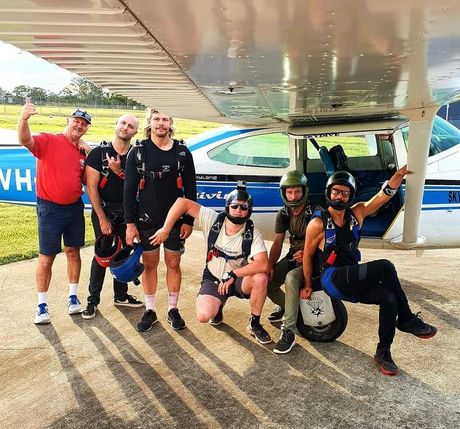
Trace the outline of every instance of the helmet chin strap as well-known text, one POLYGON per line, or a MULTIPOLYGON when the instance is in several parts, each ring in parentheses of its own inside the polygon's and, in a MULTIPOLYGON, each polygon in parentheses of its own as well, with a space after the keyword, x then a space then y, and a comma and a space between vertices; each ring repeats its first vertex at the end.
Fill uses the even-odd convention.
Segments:
POLYGON ((248 219, 248 217, 238 217, 232 216, 228 213, 227 212, 226 216, 232 223, 240 225, 245 223, 248 219))
POLYGON ((328 203, 328 205, 336 210, 342 211, 349 207, 349 203, 341 201, 336 201, 330 200, 328 203))

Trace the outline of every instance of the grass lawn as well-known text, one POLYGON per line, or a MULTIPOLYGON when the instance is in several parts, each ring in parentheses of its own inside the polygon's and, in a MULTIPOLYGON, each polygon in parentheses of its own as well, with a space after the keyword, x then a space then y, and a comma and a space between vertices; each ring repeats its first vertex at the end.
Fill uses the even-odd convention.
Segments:
MULTIPOLYGON (((34 207, 29 207, 5 204, 0 204, 0 265, 38 256, 38 238, 36 212, 34 207)), ((145 122, 145 113, 141 111, 94 108, 81 106, 92 114, 92 124, 85 137, 86 141, 98 142, 104 140, 110 140, 113 136, 116 119, 124 113, 136 114, 142 127, 145 122)), ((38 106, 38 114, 30 119, 30 125, 33 132, 37 133, 42 131, 53 132, 60 132, 65 128, 66 118, 76 109, 71 107, 60 107, 38 106)), ((176 133, 175 137, 185 139, 189 137, 219 126, 221 124, 178 119, 175 121, 176 133)), ((15 129, 22 106, 14 105, 0 105, 0 128, 15 129)), ((94 240, 90 217, 86 215, 86 244, 92 244, 94 240)), ((137 136, 140 140, 144 136, 141 128, 137 136)))
MULTIPOLYGON (((0 265, 8 263, 22 260, 38 256, 38 237, 36 211, 35 207, 30 207, 7 204, 0 203, 0 243, 3 243, 0 247, 0 265)), ((89 245, 94 243, 94 235, 89 215, 85 216, 86 222, 86 231, 85 244, 89 245)))
MULTIPOLYGON (((92 124, 84 137, 85 140, 92 142, 99 142, 103 140, 109 140, 113 137, 115 124, 117 118, 126 113, 133 114, 139 119, 140 126, 139 131, 135 138, 143 139, 143 127, 145 124, 145 111, 94 108, 81 106, 81 108, 87 110, 92 116, 92 124)), ((55 133, 62 132, 66 124, 66 118, 76 109, 73 107, 67 107, 37 106, 38 114, 33 116, 29 121, 32 132, 36 133, 45 131, 55 133)), ((176 130, 175 137, 181 139, 186 139, 190 137, 220 126, 220 124, 190 120, 176 119, 174 121, 176 130)), ((0 128, 11 129, 16 129, 17 123, 22 106, 0 104, 0 128)))

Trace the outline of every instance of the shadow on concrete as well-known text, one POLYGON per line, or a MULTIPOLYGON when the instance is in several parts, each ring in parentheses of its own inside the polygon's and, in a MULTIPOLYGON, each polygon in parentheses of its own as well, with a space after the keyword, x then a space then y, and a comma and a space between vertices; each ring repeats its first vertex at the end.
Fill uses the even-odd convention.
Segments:
POLYGON ((409 281, 404 279, 401 279, 402 286, 409 300, 409 304, 412 302, 416 303, 419 307, 423 308, 427 311, 432 313, 441 320, 455 329, 460 329, 460 320, 442 309, 435 304, 444 305, 449 304, 451 301, 443 296, 409 281))
MULTIPOLYGON (((59 429, 64 428, 79 428, 87 427, 93 421, 97 420, 97 427, 126 427, 125 423, 116 416, 109 416, 93 391, 86 382, 68 355, 55 329, 52 325, 37 325, 38 331, 43 335, 53 348, 71 387, 74 393, 77 402, 81 406, 76 410, 74 410, 63 417, 56 420, 46 427, 59 429)), ((43 404, 45 407, 49 404, 43 404)))

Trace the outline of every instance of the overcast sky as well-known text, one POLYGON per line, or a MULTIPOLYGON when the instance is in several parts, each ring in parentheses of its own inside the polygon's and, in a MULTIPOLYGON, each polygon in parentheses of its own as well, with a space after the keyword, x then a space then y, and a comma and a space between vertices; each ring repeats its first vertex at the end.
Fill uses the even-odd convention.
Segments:
POLYGON ((23 52, 11 45, 0 42, 0 88, 10 91, 19 85, 37 86, 54 92, 58 92, 66 86, 75 75, 53 64, 50 64, 44 60, 36 57, 27 52, 23 52))

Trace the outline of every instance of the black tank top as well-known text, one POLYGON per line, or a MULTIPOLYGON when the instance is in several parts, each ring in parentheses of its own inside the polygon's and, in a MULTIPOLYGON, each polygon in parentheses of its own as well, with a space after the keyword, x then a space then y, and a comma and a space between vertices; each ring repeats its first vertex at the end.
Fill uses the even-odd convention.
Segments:
POLYGON ((335 241, 335 247, 325 247, 325 252, 318 248, 316 253, 320 267, 324 267, 326 265, 326 261, 330 254, 334 250, 337 256, 334 262, 333 266, 344 266, 353 265, 358 263, 358 254, 357 250, 358 246, 358 240, 355 239, 352 228, 351 223, 350 213, 346 213, 345 224, 340 227, 329 216, 329 218, 334 224, 335 232, 336 236, 335 241))

